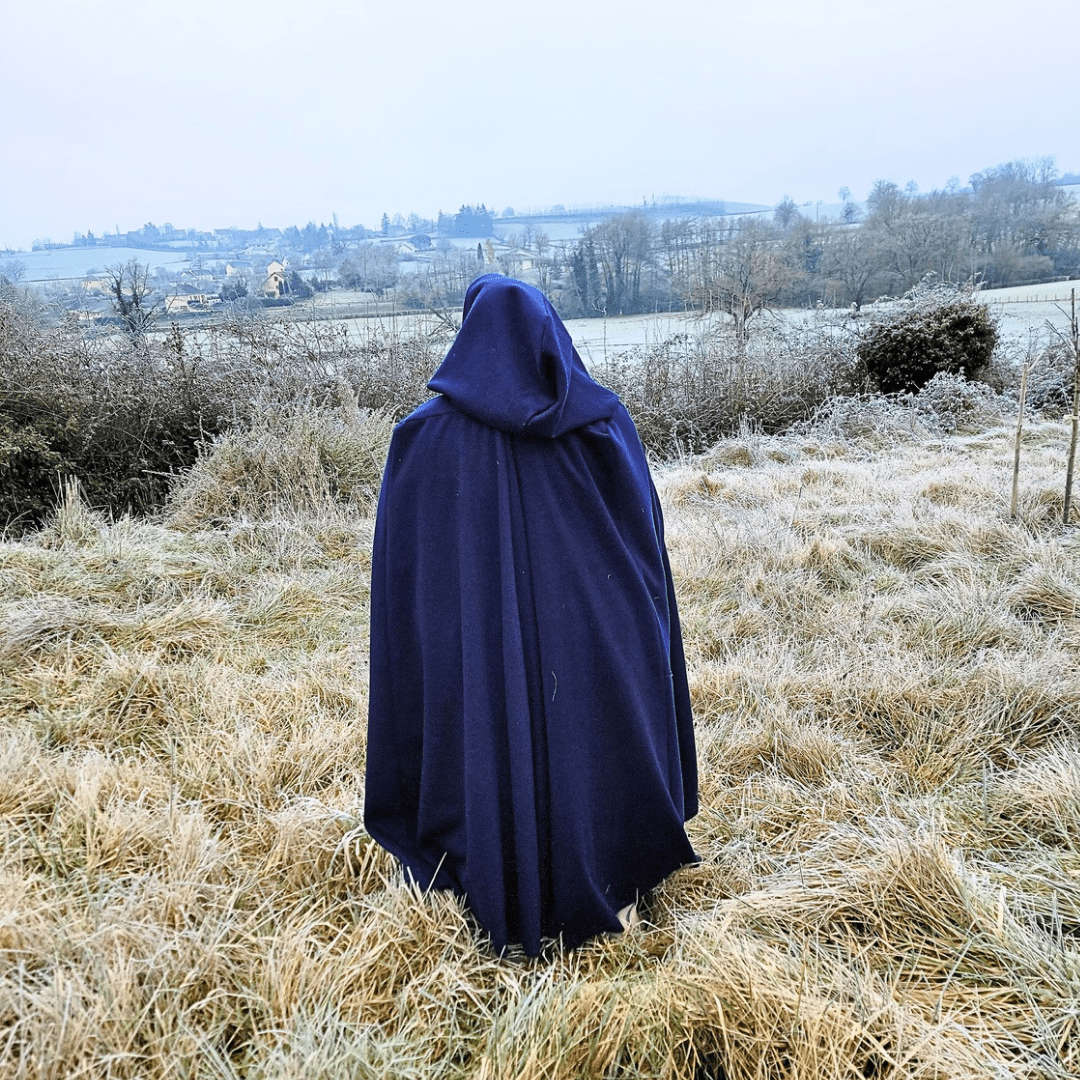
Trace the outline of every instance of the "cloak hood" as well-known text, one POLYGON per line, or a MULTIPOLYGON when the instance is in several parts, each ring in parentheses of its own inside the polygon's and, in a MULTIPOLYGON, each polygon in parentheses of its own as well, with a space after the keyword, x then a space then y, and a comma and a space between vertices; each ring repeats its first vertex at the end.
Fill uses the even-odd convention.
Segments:
POLYGON ((477 277, 466 293, 461 330, 427 387, 447 398, 457 409, 488 426, 511 434, 554 439, 565 433, 612 417, 619 403, 615 394, 596 383, 588 374, 563 323, 545 296, 532 286, 496 273, 477 277))

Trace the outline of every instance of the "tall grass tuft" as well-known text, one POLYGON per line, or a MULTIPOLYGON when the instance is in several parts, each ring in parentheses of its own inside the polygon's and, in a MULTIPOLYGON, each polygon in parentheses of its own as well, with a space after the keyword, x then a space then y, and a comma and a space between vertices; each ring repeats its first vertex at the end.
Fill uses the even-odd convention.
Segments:
POLYGON ((393 425, 387 414, 358 408, 347 388, 338 408, 332 411, 302 404, 281 408, 263 407, 246 428, 223 433, 202 450, 196 462, 172 489, 166 507, 166 520, 175 527, 186 529, 222 525, 238 517, 263 518, 277 514, 316 514, 342 504, 366 508, 377 494, 393 425))

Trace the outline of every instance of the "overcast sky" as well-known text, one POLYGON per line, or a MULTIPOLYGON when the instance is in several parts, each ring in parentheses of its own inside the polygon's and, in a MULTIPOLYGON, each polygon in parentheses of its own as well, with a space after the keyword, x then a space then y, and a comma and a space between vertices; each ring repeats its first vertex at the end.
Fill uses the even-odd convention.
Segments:
POLYGON ((1053 155, 1061 172, 1080 171, 1080 87, 1076 74, 1080 2, 1049 0, 1040 5, 948 0, 827 0, 757 4, 724 0, 582 0, 434 2, 430 0, 220 0, 207 4, 162 3, 158 0, 52 0, 8 6, 0 42, 6 102, 1 109, 0 247, 28 248, 35 237, 70 242, 73 232, 127 230, 150 222, 203 229, 338 221, 376 227, 383 212, 433 216, 471 202, 492 208, 639 202, 663 194, 758 202, 835 200, 842 185, 861 199, 876 180, 914 181, 925 191, 1007 160, 1053 155))

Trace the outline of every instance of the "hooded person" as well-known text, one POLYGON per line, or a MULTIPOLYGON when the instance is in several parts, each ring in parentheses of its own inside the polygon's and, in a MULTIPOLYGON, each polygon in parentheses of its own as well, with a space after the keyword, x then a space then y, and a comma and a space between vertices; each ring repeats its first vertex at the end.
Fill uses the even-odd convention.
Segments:
POLYGON ((372 555, 370 684, 364 825, 422 888, 451 889, 464 898, 497 951, 519 942, 527 955, 538 955, 544 938, 560 938, 566 948, 625 925, 619 913, 676 869, 697 860, 683 826, 697 811, 697 775, 691 709, 674 591, 664 541, 661 511, 637 431, 619 399, 588 376, 565 327, 542 292, 521 282, 490 273, 473 282, 466 295, 462 328, 428 386, 438 394, 395 427, 382 483, 372 555))

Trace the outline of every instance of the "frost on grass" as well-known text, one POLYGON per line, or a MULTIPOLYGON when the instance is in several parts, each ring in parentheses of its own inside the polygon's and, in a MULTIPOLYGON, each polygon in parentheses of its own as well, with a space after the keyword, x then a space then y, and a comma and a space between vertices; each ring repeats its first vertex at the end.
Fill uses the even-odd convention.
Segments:
POLYGON ((306 515, 331 513, 342 504, 364 507, 377 495, 392 425, 388 414, 360 409, 346 392, 337 411, 300 406, 264 408, 244 430, 231 430, 217 437, 203 452, 171 494, 167 509, 168 522, 176 528, 198 528, 223 524, 241 516, 257 518, 283 514, 306 515))
POLYGON ((671 1077, 1071 1077, 1080 1072, 1080 726, 1080 550, 1046 510, 1059 496, 1066 429, 1042 424, 1027 449, 1019 521, 1008 520, 1010 437, 999 427, 953 436, 916 411, 855 410, 808 431, 773 438, 747 431, 657 474, 683 620, 698 735, 702 809, 689 828, 702 862, 671 877, 644 902, 645 929, 535 961, 492 955, 466 907, 449 895, 416 893, 362 828, 370 494, 328 507, 326 440, 355 448, 346 420, 328 432, 270 418, 245 446, 216 445, 173 506, 181 528, 94 516, 71 490, 44 531, 0 550, 0 1077, 671 1077), (292 453, 311 463, 309 487, 273 477, 292 453))

